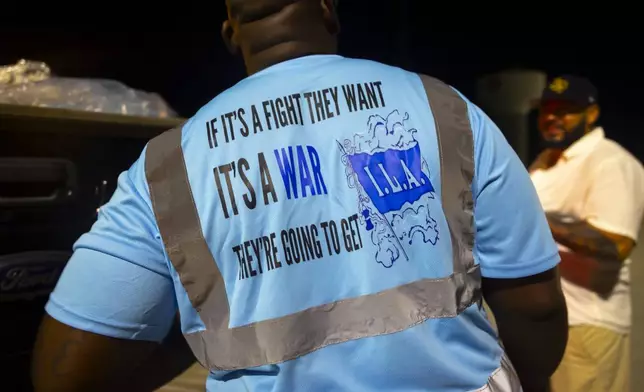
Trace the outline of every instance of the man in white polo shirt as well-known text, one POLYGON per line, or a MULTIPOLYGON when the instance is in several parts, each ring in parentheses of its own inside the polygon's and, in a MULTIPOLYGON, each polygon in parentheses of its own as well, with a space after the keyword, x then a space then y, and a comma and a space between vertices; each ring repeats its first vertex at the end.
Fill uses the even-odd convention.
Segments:
POLYGON ((606 138, 603 129, 595 124, 599 116, 596 89, 588 80, 573 76, 562 76, 551 81, 543 93, 539 113, 539 128, 546 148, 530 167, 531 175, 555 239, 560 246, 562 286, 567 301, 570 330, 568 343, 562 364, 552 378, 552 387, 555 392, 624 392, 629 390, 629 333, 631 321, 629 278, 629 256, 635 245, 644 208, 644 170, 640 162, 615 142, 606 138))

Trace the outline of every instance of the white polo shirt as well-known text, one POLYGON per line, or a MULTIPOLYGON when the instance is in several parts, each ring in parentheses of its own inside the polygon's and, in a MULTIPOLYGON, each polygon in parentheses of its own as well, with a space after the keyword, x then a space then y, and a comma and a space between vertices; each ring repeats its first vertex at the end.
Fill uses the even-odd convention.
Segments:
MULTIPOLYGON (((597 228, 637 240, 644 207, 644 169, 639 161, 617 143, 606 138, 603 129, 598 127, 570 146, 564 153, 556 165, 549 169, 534 171, 531 176, 544 210, 566 214, 585 220, 597 228)), ((604 299, 588 290, 562 279, 562 287, 567 301, 569 322, 570 326, 586 324, 604 327, 620 333, 628 333, 631 325, 630 280, 630 259, 627 258, 621 271, 619 282, 608 299, 604 299)))

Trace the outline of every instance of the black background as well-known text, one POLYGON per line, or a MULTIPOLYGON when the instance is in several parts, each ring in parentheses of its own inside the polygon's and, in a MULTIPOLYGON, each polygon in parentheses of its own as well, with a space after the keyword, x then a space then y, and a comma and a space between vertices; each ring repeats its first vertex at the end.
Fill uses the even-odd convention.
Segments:
MULTIPOLYGON (((477 28, 476 14, 470 15, 474 20, 470 29, 443 31, 432 29, 442 18, 429 14, 421 1, 386 2, 386 6, 374 7, 385 2, 362 0, 347 0, 340 3, 341 28, 340 51, 344 56, 367 58, 435 76, 453 85, 473 99, 476 79, 487 73, 510 68, 540 69, 551 75, 566 73, 578 74, 589 78, 598 86, 602 111, 601 121, 610 137, 618 141, 640 158, 644 159, 644 144, 639 141, 641 123, 643 118, 639 94, 644 87, 644 78, 641 74, 644 62, 639 53, 639 33, 618 31, 593 25, 586 27, 559 25, 555 28, 496 28, 503 31, 489 32, 491 23, 478 23, 489 29, 477 28)), ((0 64, 10 64, 21 58, 46 61, 55 73, 65 76, 110 78, 119 80, 132 87, 160 93, 182 116, 189 116, 220 92, 245 77, 240 61, 230 57, 220 40, 219 27, 226 14, 223 3, 215 2, 208 13, 210 31, 175 31, 97 32, 67 29, 15 29, 3 32, 0 48, 0 64)))

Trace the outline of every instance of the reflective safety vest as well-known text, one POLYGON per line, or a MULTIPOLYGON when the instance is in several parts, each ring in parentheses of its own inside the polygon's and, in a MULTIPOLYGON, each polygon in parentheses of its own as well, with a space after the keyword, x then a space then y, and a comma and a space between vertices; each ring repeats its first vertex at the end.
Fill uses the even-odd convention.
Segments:
MULTIPOLYGON (((245 369, 291 360, 327 346, 362 338, 399 332, 431 319, 456 317, 467 308, 482 301, 480 267, 474 263, 472 252, 475 232, 473 210, 474 206, 471 188, 474 172, 474 146, 466 102, 449 86, 435 79, 420 75, 435 121, 439 147, 442 188, 442 208, 449 226, 453 258, 453 274, 440 279, 423 279, 376 293, 342 300, 310 308, 278 318, 230 328, 230 311, 224 279, 205 240, 189 183, 182 147, 182 126, 156 137, 148 145, 145 160, 145 170, 154 211, 168 257, 176 270, 192 304, 205 326, 205 330, 184 335, 194 354, 204 367, 213 371, 245 369)), ((504 357, 500 367, 481 391, 521 391, 519 381, 509 361, 504 357)))

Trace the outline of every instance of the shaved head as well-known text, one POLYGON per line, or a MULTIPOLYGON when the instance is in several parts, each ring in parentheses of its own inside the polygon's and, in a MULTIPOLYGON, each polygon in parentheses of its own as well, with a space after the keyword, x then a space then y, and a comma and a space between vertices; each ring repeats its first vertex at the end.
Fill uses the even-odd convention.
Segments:
POLYGON ((234 54, 239 54, 243 56, 247 71, 250 74, 277 63, 302 56, 314 54, 334 54, 337 50, 337 36, 339 29, 334 0, 227 0, 228 19, 222 25, 222 36, 229 50, 234 54))

